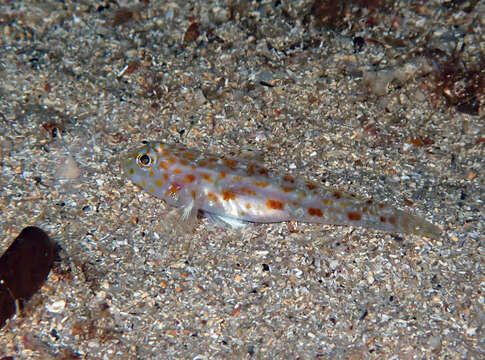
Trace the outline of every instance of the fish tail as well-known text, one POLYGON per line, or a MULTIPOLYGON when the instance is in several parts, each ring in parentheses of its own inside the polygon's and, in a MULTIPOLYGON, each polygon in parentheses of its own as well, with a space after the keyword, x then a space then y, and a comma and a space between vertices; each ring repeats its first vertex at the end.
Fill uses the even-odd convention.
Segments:
POLYGON ((399 215, 398 224, 402 229, 402 232, 423 236, 435 239, 439 238, 441 234, 441 229, 437 226, 431 223, 419 216, 409 214, 403 211, 398 210, 399 215))

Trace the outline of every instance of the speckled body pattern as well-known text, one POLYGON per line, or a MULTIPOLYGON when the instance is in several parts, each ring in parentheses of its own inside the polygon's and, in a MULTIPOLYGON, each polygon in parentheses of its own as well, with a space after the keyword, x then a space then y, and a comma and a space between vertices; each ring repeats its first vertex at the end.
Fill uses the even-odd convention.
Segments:
POLYGON ((440 229, 421 218, 371 200, 363 200, 340 191, 324 188, 311 181, 299 179, 287 174, 283 175, 271 173, 258 163, 229 156, 220 156, 201 152, 187 147, 181 144, 168 144, 160 142, 152 142, 130 154, 122 160, 122 169, 133 182, 151 194, 164 200, 171 205, 184 207, 185 214, 200 210, 221 217, 246 221, 267 223, 291 220, 329 224, 341 224, 364 227, 399 233, 412 233, 436 238, 440 233, 440 229))

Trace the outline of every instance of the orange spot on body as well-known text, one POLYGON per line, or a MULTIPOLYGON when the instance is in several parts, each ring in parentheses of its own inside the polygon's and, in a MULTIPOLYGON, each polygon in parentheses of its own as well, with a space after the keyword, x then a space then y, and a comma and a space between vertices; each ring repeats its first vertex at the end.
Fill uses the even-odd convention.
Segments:
POLYGON ((254 175, 255 173, 254 169, 258 166, 257 165, 253 163, 251 163, 248 168, 247 173, 250 176, 254 175))
POLYGON ((307 195, 304 191, 300 191, 298 195, 298 199, 301 200, 307 197, 307 195))
POLYGON ((234 200, 236 198, 236 194, 233 191, 229 190, 223 190, 222 193, 223 198, 225 201, 234 200))
POLYGON ((200 175, 202 179, 203 179, 208 182, 212 182, 212 178, 210 174, 205 173, 201 173, 200 175))
POLYGON ((224 159, 224 162, 226 166, 232 170, 234 170, 235 169, 237 165, 237 161, 233 159, 224 159))
POLYGON ((362 210, 363 213, 365 213, 369 210, 368 209, 367 207, 363 207, 362 210))
POLYGON ((244 186, 240 189, 242 194, 243 193, 250 195, 256 195, 256 191, 253 190, 244 186))
POLYGON ((248 210, 251 208, 251 204, 249 203, 248 204, 247 202, 246 207, 248 210))
POLYGON ((381 209, 385 207, 385 203, 384 205, 382 202, 378 204, 379 208, 381 208, 381 209))
POLYGON ((187 166, 188 165, 188 161, 184 159, 180 159, 180 164, 184 166, 187 166))
POLYGON ((169 177, 170 176, 166 173, 165 174, 164 172, 163 177, 166 181, 169 177))
POLYGON ((348 219, 352 221, 357 221, 361 220, 362 217, 360 213, 354 212, 348 212, 347 215, 348 219))
POLYGON ((198 166, 202 167, 206 167, 207 165, 207 161, 205 160, 201 160, 197 162, 198 166))
POLYGON ((254 181, 253 184, 260 187, 265 187, 269 185, 269 183, 267 182, 254 181))
POLYGON ((281 187, 280 187, 282 191, 287 192, 288 192, 292 191, 296 189, 295 187, 291 187, 282 185, 281 187))
POLYGON ((368 205, 372 205, 373 203, 373 201, 371 200, 367 200, 366 203, 368 205))
POLYGON ((388 220, 390 224, 395 225, 396 223, 396 219, 394 217, 390 217, 388 220))
POLYGON ((322 211, 320 210, 322 209, 316 208, 310 208, 309 207, 308 212, 311 216, 315 216, 322 217, 323 215, 322 211))
POLYGON ((266 204, 268 208, 276 210, 283 210, 284 206, 284 204, 280 201, 272 199, 269 199, 266 204))
POLYGON ((191 194, 194 200, 196 199, 196 194, 197 196, 196 191, 193 190, 192 189, 191 194))
POLYGON ((382 216, 380 217, 380 221, 384 223, 385 221, 386 223, 386 218, 382 216))
POLYGON ((191 152, 186 152, 182 154, 182 158, 183 157, 186 159, 191 160, 195 160, 196 154, 195 154, 191 152))
POLYGON ((333 194, 334 198, 339 199, 342 197, 341 193, 337 191, 336 190, 333 194))
POLYGON ((309 190, 313 190, 318 188, 318 185, 313 182, 312 182, 308 180, 306 181, 305 182, 305 183, 307 187, 309 190))
POLYGON ((181 173, 181 169, 179 168, 175 168, 174 170, 173 168, 173 173, 176 174, 180 174, 181 173))
POLYGON ((214 201, 217 202, 218 200, 218 199, 217 195, 214 194, 210 192, 207 193, 207 197, 210 201, 214 201))
POLYGON ((184 182, 187 183, 194 182, 196 178, 193 174, 187 174, 185 177, 184 182))
POLYGON ((169 168, 169 164, 167 162, 163 161, 161 162, 160 162, 159 166, 165 170, 167 170, 169 168))
POLYGON ((226 177, 227 173, 228 172, 221 171, 219 174, 219 178, 223 179, 224 178, 226 177))
POLYGON ((174 195, 172 194, 176 194, 181 188, 180 185, 173 183, 168 190, 168 193, 174 195))
POLYGON ((259 174, 264 176, 268 176, 268 171, 266 169, 262 168, 261 167, 258 171, 259 174))
POLYGON ((172 157, 168 159, 168 163, 171 164, 175 164, 177 161, 177 159, 173 157, 172 157))
POLYGON ((325 205, 329 206, 333 206, 334 204, 334 202, 330 200, 326 199, 322 200, 322 203, 325 205))
POLYGON ((288 175, 284 175, 283 178, 283 180, 288 182, 291 183, 295 183, 295 179, 292 176, 288 175))

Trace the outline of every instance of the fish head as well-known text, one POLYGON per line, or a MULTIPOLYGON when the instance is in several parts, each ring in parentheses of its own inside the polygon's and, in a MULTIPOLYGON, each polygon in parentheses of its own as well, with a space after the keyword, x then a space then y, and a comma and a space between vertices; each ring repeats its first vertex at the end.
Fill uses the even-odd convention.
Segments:
POLYGON ((134 150, 133 150, 122 156, 120 167, 123 174, 136 184, 144 189, 150 187, 154 176, 155 169, 158 169, 158 164, 160 160, 160 143, 149 143, 142 147, 134 150))

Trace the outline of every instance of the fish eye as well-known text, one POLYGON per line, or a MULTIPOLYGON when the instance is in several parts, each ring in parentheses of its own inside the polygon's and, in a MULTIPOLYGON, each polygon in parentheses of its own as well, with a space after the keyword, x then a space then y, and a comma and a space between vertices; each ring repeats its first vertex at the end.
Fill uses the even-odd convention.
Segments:
POLYGON ((151 157, 148 154, 144 153, 146 154, 139 155, 137 159, 137 163, 141 166, 143 167, 147 167, 151 165, 152 161, 151 157))

